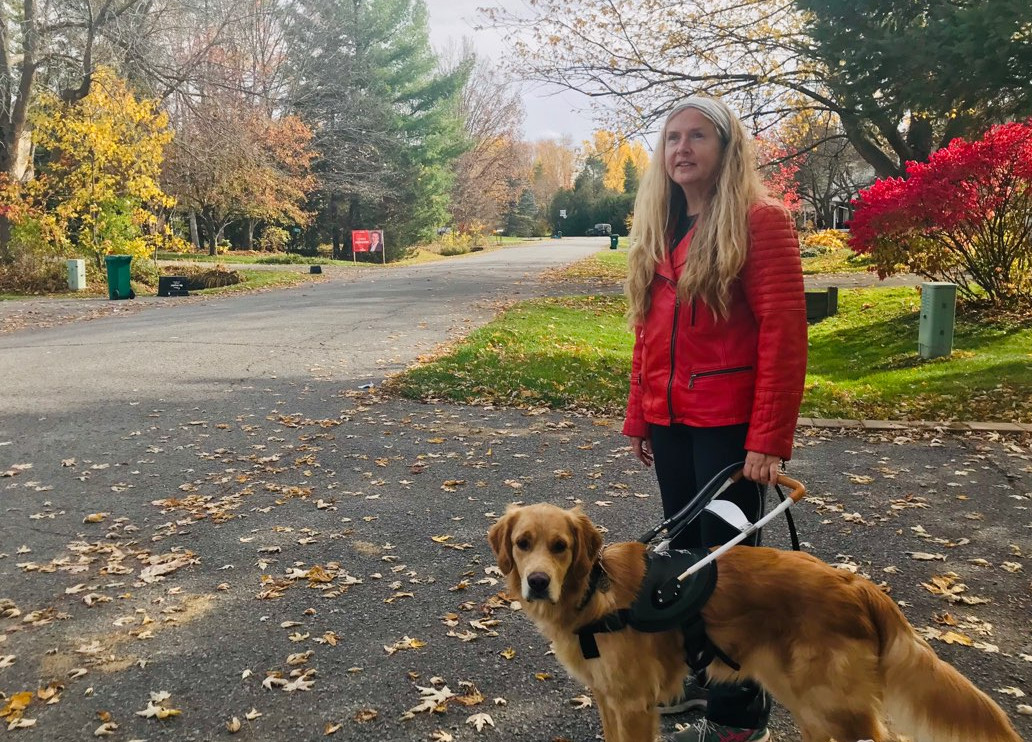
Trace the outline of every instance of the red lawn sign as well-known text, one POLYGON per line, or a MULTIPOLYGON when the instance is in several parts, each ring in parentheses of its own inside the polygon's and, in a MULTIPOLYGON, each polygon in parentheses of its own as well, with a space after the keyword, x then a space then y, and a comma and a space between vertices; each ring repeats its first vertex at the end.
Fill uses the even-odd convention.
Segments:
POLYGON ((359 252, 370 253, 376 253, 382 256, 384 263, 385 259, 383 235, 383 230, 352 230, 352 246, 353 256, 359 252))

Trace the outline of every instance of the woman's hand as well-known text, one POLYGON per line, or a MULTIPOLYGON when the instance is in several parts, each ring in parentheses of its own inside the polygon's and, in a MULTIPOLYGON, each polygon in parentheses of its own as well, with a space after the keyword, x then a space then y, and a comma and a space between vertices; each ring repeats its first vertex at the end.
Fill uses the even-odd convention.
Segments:
POLYGON ((743 472, 745 478, 758 483, 772 485, 777 482, 781 461, 780 457, 749 451, 746 457, 743 472))
POLYGON ((653 460, 653 456, 650 439, 636 436, 630 436, 632 454, 646 467, 651 467, 653 460))

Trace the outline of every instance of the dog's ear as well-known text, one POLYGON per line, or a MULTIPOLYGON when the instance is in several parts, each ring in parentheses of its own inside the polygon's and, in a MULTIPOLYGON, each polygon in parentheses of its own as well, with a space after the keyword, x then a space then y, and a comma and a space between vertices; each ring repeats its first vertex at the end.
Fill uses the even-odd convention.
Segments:
POLYGON ((517 515, 518 507, 510 505, 503 516, 491 526, 488 532, 488 541, 497 559, 498 565, 503 574, 507 574, 512 571, 513 567, 511 536, 512 529, 517 515))
POLYGON ((597 556, 602 546, 602 536, 586 514, 578 506, 568 511, 573 521, 574 542, 572 563, 567 576, 572 584, 576 584, 587 577, 593 566, 597 556))

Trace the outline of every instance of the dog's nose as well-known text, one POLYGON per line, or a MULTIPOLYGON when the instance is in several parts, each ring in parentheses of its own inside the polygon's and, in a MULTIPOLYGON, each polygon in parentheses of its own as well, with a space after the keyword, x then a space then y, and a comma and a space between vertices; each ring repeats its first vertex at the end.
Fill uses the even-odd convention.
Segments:
POLYGON ((535 572, 527 575, 527 583, 532 597, 547 597, 550 579, 545 573, 539 572, 535 572))

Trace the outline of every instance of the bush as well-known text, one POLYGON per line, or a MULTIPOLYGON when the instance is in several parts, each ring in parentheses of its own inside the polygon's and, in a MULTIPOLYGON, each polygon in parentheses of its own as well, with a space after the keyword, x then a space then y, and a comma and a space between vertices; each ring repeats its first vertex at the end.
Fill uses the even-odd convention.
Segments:
POLYGON ((187 289, 196 291, 211 288, 216 288, 240 283, 244 280, 236 271, 228 270, 224 265, 217 265, 211 268, 200 266, 179 266, 167 266, 164 271, 168 275, 175 275, 182 276, 187 279, 187 289))
POLYGON ((43 257, 30 253, 24 253, 17 256, 9 263, 0 263, 0 292, 20 294, 37 294, 60 293, 68 291, 68 276, 66 262, 62 259, 51 257, 43 257))
POLYGON ((281 252, 285 251, 290 241, 290 236, 287 230, 274 226, 269 226, 264 229, 258 241, 259 249, 269 252, 281 252))
POLYGON ((473 246, 473 236, 469 233, 451 231, 440 236, 437 242, 438 250, 439 254, 446 256, 451 256, 468 253, 473 246))
POLYGON ((803 234, 801 238, 801 248, 805 251, 810 251, 813 256, 830 253, 830 252, 848 247, 848 239, 838 230, 831 230, 829 229, 803 234))
POLYGON ((862 191, 856 203, 858 207, 851 225, 851 246, 858 252, 871 254, 882 277, 906 270, 930 279, 956 282, 959 291, 968 298, 978 297, 977 286, 996 304, 1032 303, 1032 120, 993 127, 980 141, 968 142, 958 139, 933 154, 927 163, 907 163, 907 179, 893 178, 882 180, 862 191))
POLYGON ((311 259, 295 253, 287 253, 285 254, 277 255, 258 258, 255 262, 261 264, 303 264, 311 262, 311 259))

